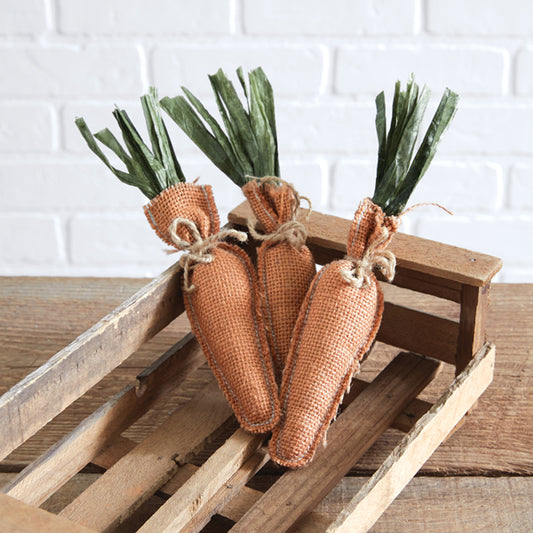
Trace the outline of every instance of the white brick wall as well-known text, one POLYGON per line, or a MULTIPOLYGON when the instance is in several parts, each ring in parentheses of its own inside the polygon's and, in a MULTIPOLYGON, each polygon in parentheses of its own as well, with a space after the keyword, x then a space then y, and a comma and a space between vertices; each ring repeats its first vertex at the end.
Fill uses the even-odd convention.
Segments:
MULTIPOLYGON (((505 267, 499 280, 533 283, 533 4, 528 0, 498 2, 451 0, 269 0, 3 0, 0 4, 0 256, 0 274, 154 276, 173 261, 145 221, 141 207, 145 200, 139 192, 118 182, 88 150, 72 122, 76 116, 84 116, 92 130, 113 126, 112 106, 124 106, 143 132, 142 112, 137 98, 152 84, 157 84, 161 95, 175 95, 182 84, 211 101, 207 75, 221 66, 230 74, 239 64, 249 69, 261 64, 271 79, 276 92, 282 171, 320 210, 351 217, 360 197, 372 195, 377 147, 374 125, 374 96, 384 88, 389 102, 395 81, 413 72, 433 90, 432 112, 445 85, 461 93, 461 106, 432 166, 410 202, 439 202, 456 213, 453 218, 432 207, 421 208, 406 215, 402 230, 504 257, 505 267)), ((223 214, 241 200, 240 190, 210 165, 175 125, 167 123, 186 175, 214 185, 218 205, 223 214)))

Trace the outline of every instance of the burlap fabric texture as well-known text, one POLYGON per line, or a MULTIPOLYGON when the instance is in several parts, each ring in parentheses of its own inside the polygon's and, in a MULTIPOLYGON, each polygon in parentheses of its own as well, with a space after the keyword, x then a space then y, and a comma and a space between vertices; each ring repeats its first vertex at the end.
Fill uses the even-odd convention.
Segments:
POLYGON ((274 361, 278 383, 281 377, 288 353, 290 340, 301 305, 316 272, 315 263, 312 255, 305 243, 307 233, 303 224, 296 220, 301 198, 291 185, 277 178, 267 177, 249 181, 242 189, 251 206, 256 219, 249 224, 251 234, 262 242, 257 250, 257 270, 260 299, 260 310, 265 326, 270 352, 274 361), (259 234, 254 230, 255 222, 259 222, 263 233, 259 234))
POLYGON ((365 199, 358 208, 348 236, 347 257, 324 266, 316 275, 301 308, 292 339, 280 390, 282 419, 274 431, 269 447, 272 459, 282 465, 295 468, 305 465, 312 459, 319 444, 323 440, 354 374, 359 371, 360 361, 376 337, 383 311, 383 295, 372 269, 378 265, 390 279, 394 275, 395 257, 385 249, 400 223, 399 217, 386 217, 381 209, 369 199, 365 199))
POLYGON ((186 309, 191 327, 201 346, 212 370, 243 429, 253 433, 269 432, 278 422, 280 413, 276 382, 263 325, 257 309, 256 301, 258 288, 255 270, 246 253, 238 245, 220 240, 226 237, 239 236, 240 232, 220 230, 219 218, 210 186, 182 183, 169 188, 151 201, 145 208, 147 218, 159 236, 166 242, 180 250, 185 250, 180 260, 184 269, 183 294, 186 309))

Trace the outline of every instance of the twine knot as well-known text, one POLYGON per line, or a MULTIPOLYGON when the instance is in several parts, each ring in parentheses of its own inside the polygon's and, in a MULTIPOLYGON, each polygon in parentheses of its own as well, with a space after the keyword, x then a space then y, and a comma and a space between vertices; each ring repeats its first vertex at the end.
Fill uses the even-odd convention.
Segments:
POLYGON ((391 282, 394 278, 396 265, 396 259, 393 253, 387 250, 376 250, 379 246, 386 242, 389 236, 389 230, 383 225, 381 234, 365 251, 363 257, 359 259, 348 256, 344 258, 352 262, 352 269, 344 269, 340 271, 342 278, 351 286, 355 288, 365 288, 371 285, 371 276, 374 268, 379 268, 383 274, 387 281, 391 282))
POLYGON ((215 234, 203 239, 197 226, 193 221, 183 218, 178 217, 173 220, 168 229, 171 240, 175 244, 177 248, 184 251, 178 263, 183 270, 184 276, 183 288, 185 292, 191 293, 196 287, 190 282, 190 273, 197 264, 204 263, 209 263, 213 261, 214 257, 211 251, 222 240, 228 237, 232 237, 243 243, 247 240, 247 233, 232 229, 228 229, 222 230, 215 234), (179 237, 177 230, 180 225, 185 226, 190 232, 193 239, 191 243, 179 237))
POLYGON ((303 224, 295 220, 288 221, 280 225, 276 231, 269 234, 260 234, 255 229, 256 219, 252 219, 248 221, 248 229, 252 237, 257 240, 277 242, 286 241, 291 246, 298 250, 300 250, 305 243, 307 236, 307 232, 303 224))
POLYGON ((280 225, 275 232, 267 234, 260 234, 255 229, 257 222, 257 218, 250 218, 247 222, 247 226, 250 234, 255 240, 278 242, 285 241, 299 252, 306 241, 307 235, 307 231, 303 223, 296 220, 302 199, 306 201, 308 205, 307 213, 304 219, 308 223, 312 210, 312 204, 309 198, 299 194, 294 185, 276 176, 266 176, 262 178, 256 178, 252 176, 245 176, 250 179, 254 179, 262 186, 267 184, 284 185, 290 189, 294 197, 291 208, 292 219, 280 225))

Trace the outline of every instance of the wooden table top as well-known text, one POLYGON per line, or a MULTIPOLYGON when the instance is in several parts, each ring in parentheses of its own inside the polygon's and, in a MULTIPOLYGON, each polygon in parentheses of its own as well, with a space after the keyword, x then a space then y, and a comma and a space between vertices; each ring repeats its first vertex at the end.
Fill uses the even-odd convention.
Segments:
MULTIPOLYGON (((497 345, 495 380, 465 422, 435 453, 373 528, 375 532, 453 532, 492 531, 533 532, 533 353, 533 285, 495 284, 492 288, 486 338, 497 345)), ((148 280, 142 279, 2 277, 0 283, 0 389, 2 394, 143 286, 148 280)), ((188 327, 186 319, 181 316, 64 412, 0 463, 0 485, 4 485, 10 478, 68 432, 113 394, 119 390, 174 343, 188 327)), ((324 501, 317 510, 325 514, 338 512, 383 460, 398 434, 389 429, 324 501)), ((186 400, 208 380, 209 368, 202 367, 160 405, 125 433, 128 438, 140 441, 178 405, 186 400)), ((99 476, 99 469, 88 467, 42 506, 56 513, 99 476)), ((458 306, 450 302, 402 290, 402 301, 426 311, 457 319, 458 306)), ((266 488, 279 474, 279 470, 269 463, 254 480, 254 488, 266 488)), ((369 360, 363 367, 361 378, 370 377, 391 349, 378 347, 376 360, 369 360)), ((227 531, 229 522, 216 518, 208 527, 208 531, 227 531)), ((146 505, 147 514, 161 503, 155 495, 146 505)), ((120 531, 131 531, 135 524, 124 524, 120 531)), ((200 463, 211 450, 206 450, 196 458, 200 463)), ((445 370, 436 380, 450 379, 445 370)))

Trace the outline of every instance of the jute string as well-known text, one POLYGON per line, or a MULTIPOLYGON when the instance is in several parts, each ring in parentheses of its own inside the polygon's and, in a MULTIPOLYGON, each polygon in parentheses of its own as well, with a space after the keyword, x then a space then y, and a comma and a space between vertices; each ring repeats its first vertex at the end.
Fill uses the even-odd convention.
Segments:
POLYGON ((278 242, 284 241, 299 251, 306 242, 307 235, 307 231, 304 225, 296 219, 301 202, 304 199, 308 204, 307 213, 304 219, 308 223, 312 210, 312 204, 309 198, 299 194, 293 185, 275 176, 268 176, 261 178, 255 178, 251 176, 245 176, 248 178, 255 179, 262 185, 273 183, 277 185, 285 184, 292 192, 295 199, 291 207, 292 215, 292 220, 286 222, 280 225, 275 232, 267 234, 261 234, 256 231, 255 227, 257 223, 257 219, 252 216, 247 222, 247 226, 250 234, 255 240, 278 242))
MULTIPOLYGON (((387 250, 376 251, 389 237, 389 230, 383 225, 381 229, 381 234, 368 248, 360 260, 346 255, 345 259, 351 261, 353 265, 352 269, 341 271, 341 275, 353 288, 364 288, 370 285, 371 281, 370 275, 374 268, 379 268, 387 281, 391 282, 394 278, 396 265, 396 259, 393 253, 387 250)), ((440 204, 431 202, 418 203, 405 210, 399 216, 400 218, 412 210, 422 206, 434 206, 439 208, 453 216, 452 212, 440 204)))
POLYGON ((422 202, 414 205, 405 210, 397 216, 401 217, 416 208, 424 206, 434 206, 439 208, 443 210, 447 213, 453 216, 453 212, 448 209, 440 204, 433 202, 422 202))
POLYGON ((191 292, 196 288, 190 281, 190 274, 196 265, 202 263, 209 263, 213 261, 214 257, 210 252, 220 241, 228 237, 232 237, 243 243, 247 240, 247 233, 232 229, 221 230, 220 232, 203 239, 195 223, 190 220, 178 217, 173 220, 168 229, 171 239, 176 246, 185 252, 180 258, 178 263, 183 270, 184 276, 183 288, 185 292, 191 292), (185 226, 191 233, 193 240, 192 244, 182 239, 177 235, 177 230, 180 225, 185 226))
POLYGON ((355 288, 365 288, 371 285, 371 275, 374 268, 379 268, 383 274, 387 281, 391 282, 395 275, 396 259, 393 253, 387 250, 376 250, 379 246, 386 242, 389 237, 389 230, 383 225, 381 229, 381 235, 366 249, 362 258, 358 259, 347 255, 345 259, 350 261, 354 267, 350 269, 341 270, 340 273, 344 280, 351 286, 355 288))

